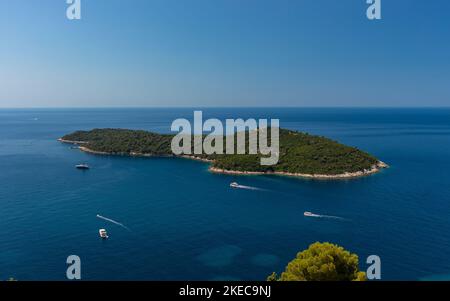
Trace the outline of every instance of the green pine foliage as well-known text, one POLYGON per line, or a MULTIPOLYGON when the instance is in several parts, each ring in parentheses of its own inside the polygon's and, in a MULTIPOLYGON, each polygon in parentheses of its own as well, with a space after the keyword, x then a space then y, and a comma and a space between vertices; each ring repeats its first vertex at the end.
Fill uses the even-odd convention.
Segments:
POLYGON ((365 281, 366 277, 365 273, 359 271, 358 262, 359 264, 358 256, 337 245, 326 242, 322 243, 317 242, 310 245, 308 249, 302 252, 298 253, 295 259, 289 262, 284 272, 278 277, 276 273, 269 275, 267 281, 365 281))
POLYGON ((76 141, 84 141, 88 143, 85 146, 94 151, 103 152, 114 154, 121 154, 125 155, 133 153, 148 154, 158 156, 164 156, 171 155, 171 149, 170 145, 173 135, 163 135, 141 130, 113 129, 96 129, 89 131, 78 131, 61 138, 65 140, 76 141))

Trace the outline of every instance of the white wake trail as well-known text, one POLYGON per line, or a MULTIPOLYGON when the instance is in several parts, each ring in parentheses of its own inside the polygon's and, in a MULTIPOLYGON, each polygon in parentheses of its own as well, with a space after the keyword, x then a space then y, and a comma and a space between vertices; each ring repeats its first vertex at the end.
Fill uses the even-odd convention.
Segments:
POLYGON ((236 188, 242 189, 253 190, 262 191, 266 191, 266 190, 261 188, 249 186, 243 185, 237 185, 236 188))
POLYGON ((98 214, 97 213, 97 218, 99 218, 112 223, 117 225, 129 231, 131 231, 130 229, 123 224, 114 220, 107 218, 98 214))
POLYGON ((306 216, 309 217, 316 218, 331 219, 341 220, 343 221, 348 219, 346 219, 341 217, 328 215, 324 215, 311 213, 310 214, 306 216))
POLYGON ((321 218, 335 219, 340 220, 345 220, 344 218, 336 216, 324 215, 320 215, 321 218))

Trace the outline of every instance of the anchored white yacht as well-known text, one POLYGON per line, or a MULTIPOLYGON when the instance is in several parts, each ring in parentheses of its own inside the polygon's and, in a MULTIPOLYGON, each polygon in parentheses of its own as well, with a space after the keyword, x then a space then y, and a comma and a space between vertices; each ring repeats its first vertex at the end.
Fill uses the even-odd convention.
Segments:
POLYGON ((108 238, 107 231, 104 229, 99 229, 99 234, 101 238, 106 239, 108 238))

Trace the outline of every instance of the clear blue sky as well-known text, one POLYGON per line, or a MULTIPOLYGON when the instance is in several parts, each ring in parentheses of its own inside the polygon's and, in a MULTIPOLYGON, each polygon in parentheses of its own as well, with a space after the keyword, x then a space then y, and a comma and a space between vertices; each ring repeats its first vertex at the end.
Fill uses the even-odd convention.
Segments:
POLYGON ((126 106, 450 106, 450 0, 382 0, 382 21, 369 21, 365 14, 367 5, 365 0, 102 0, 82 0, 82 21, 67 21, 65 13, 67 5, 65 0, 0 0, 0 107, 126 106))

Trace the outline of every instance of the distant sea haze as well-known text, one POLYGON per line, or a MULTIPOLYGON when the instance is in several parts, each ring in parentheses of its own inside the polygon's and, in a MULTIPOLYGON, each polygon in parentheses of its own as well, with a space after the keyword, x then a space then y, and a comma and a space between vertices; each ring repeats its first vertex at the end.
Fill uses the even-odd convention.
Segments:
POLYGON ((171 122, 178 118, 192 119, 194 108, 160 108, 80 109, 0 109, 0 207, 0 279, 37 280, 65 280, 66 257, 75 254, 81 258, 83 280, 264 280, 273 272, 280 272, 297 253, 317 241, 331 241, 359 255, 361 269, 366 270, 365 259, 370 255, 380 255, 383 280, 447 279, 450 272, 450 241, 442 238, 450 231, 450 188, 448 184, 450 160, 450 109, 300 108, 203 108, 204 118, 278 118, 281 127, 325 136, 368 152, 390 165, 389 169, 368 177, 342 181, 321 181, 268 176, 238 176, 209 173, 207 163, 181 159, 113 157, 91 155, 57 142, 57 138, 74 131, 98 128, 127 128, 169 133, 171 122), (302 215, 305 211, 342 218, 309 218, 302 215), (98 232, 102 227, 108 231, 109 240, 100 240, 98 232), (260 189, 231 189, 230 182, 260 189), (92 168, 87 171, 76 170, 75 164, 86 163, 92 168), (97 214, 125 225, 130 231, 105 219, 97 218, 97 214))

